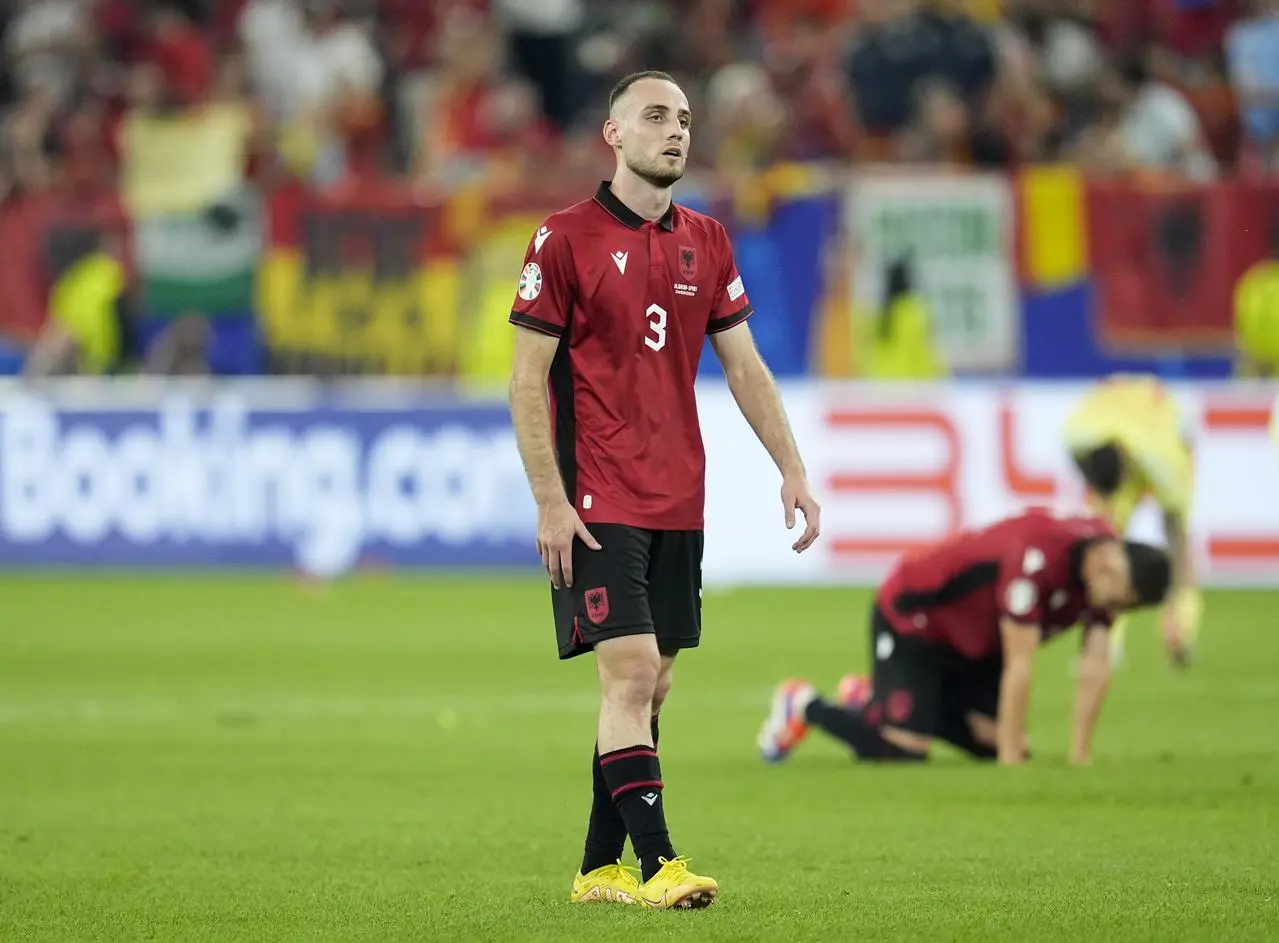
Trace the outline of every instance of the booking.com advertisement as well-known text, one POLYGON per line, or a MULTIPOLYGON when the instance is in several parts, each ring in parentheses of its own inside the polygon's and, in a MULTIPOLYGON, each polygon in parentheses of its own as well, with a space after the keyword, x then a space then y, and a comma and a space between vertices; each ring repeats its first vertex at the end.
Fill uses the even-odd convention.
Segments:
POLYGON ((204 396, 167 392, 143 398, 125 388, 98 388, 99 405, 88 406, 89 394, 61 397, 27 393, 6 395, 0 408, 0 565, 291 566, 321 576, 340 574, 360 564, 430 567, 510 566, 537 562, 531 541, 537 513, 525 481, 507 411, 502 403, 473 405, 390 395, 359 403, 298 393, 286 387, 252 394, 231 387, 204 396))
MULTIPOLYGON (((210 567, 295 569, 324 578, 366 567, 430 569, 536 567, 536 517, 504 401, 466 401, 413 386, 374 382, 335 389, 286 380, 200 386, 75 380, 36 387, 0 387, 0 566, 210 567)), ((1059 432, 1085 385, 959 383, 903 387, 801 382, 782 385, 787 408, 824 514, 822 540, 798 558, 782 523, 776 471, 722 384, 699 384, 699 404, 707 450, 706 585, 874 581, 903 553, 965 527, 983 524, 1031 504, 1077 509, 1083 497, 1059 432)), ((1195 450, 1196 484, 1190 530, 1204 583, 1279 585, 1279 451, 1269 431, 1273 389, 1184 384, 1173 387, 1195 450)), ((1147 505, 1132 524, 1137 537, 1160 540, 1158 511, 1147 505)))

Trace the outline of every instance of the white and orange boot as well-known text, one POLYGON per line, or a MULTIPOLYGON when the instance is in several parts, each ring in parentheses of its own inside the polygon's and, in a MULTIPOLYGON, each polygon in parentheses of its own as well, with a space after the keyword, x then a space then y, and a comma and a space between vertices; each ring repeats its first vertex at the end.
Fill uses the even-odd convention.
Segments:
POLYGON ((778 763, 784 761, 803 740, 809 730, 805 717, 805 709, 817 696, 817 691, 809 682, 802 680, 789 680, 781 683, 775 691, 770 712, 757 736, 757 744, 763 759, 768 763, 778 763))

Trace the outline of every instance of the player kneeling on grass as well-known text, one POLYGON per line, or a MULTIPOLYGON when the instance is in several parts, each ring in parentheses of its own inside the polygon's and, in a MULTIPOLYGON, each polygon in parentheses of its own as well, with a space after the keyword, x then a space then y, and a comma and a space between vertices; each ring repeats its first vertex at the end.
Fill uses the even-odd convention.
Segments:
POLYGON ((1034 509, 979 530, 966 531, 901 559, 880 589, 871 616, 872 679, 847 677, 841 682, 837 703, 827 702, 806 680, 781 683, 757 743, 766 762, 785 760, 814 725, 849 745, 860 759, 883 761, 924 760, 933 739, 943 740, 976 757, 1017 765, 1027 760, 1026 716, 1037 646, 1081 623, 1084 633, 1070 755, 1072 763, 1088 763, 1093 732, 1108 685, 1110 669, 1108 632, 1117 612, 1160 603, 1168 591, 1172 564, 1163 549, 1122 541, 1103 518, 1088 515, 1065 517, 1034 509))

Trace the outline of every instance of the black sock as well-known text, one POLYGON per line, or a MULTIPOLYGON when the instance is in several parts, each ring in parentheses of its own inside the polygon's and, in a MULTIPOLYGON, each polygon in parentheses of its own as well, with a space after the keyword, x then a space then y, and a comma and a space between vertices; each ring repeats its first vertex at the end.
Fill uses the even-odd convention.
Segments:
POLYGON ((859 758, 880 761, 905 761, 926 759, 926 755, 905 750, 885 739, 877 728, 867 724, 859 710, 844 708, 827 703, 820 698, 815 698, 806 708, 805 719, 851 747, 859 758))
POLYGON ((592 765, 593 783, 593 800, 589 821, 581 873, 586 874, 600 867, 616 863, 622 856, 627 836, 626 826, 614 802, 603 773, 598 748, 594 752, 592 765))
POLYGON ((624 822, 640 865, 643 880, 647 881, 660 869, 659 856, 670 860, 675 857, 664 815, 660 766, 656 752, 652 747, 641 744, 609 752, 600 756, 600 765, 611 796, 624 822))

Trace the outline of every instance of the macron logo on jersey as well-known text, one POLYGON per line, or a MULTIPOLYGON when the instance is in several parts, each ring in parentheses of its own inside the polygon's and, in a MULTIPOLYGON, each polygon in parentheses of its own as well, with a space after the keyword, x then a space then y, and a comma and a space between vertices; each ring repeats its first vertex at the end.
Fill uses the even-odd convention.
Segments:
POLYGON ((546 240, 553 231, 549 230, 546 226, 542 226, 535 235, 534 240, 534 247, 535 253, 539 252, 546 240))
POLYGON ((618 269, 620 273, 624 274, 625 272, 629 253, 624 251, 612 252, 611 257, 618 269))

